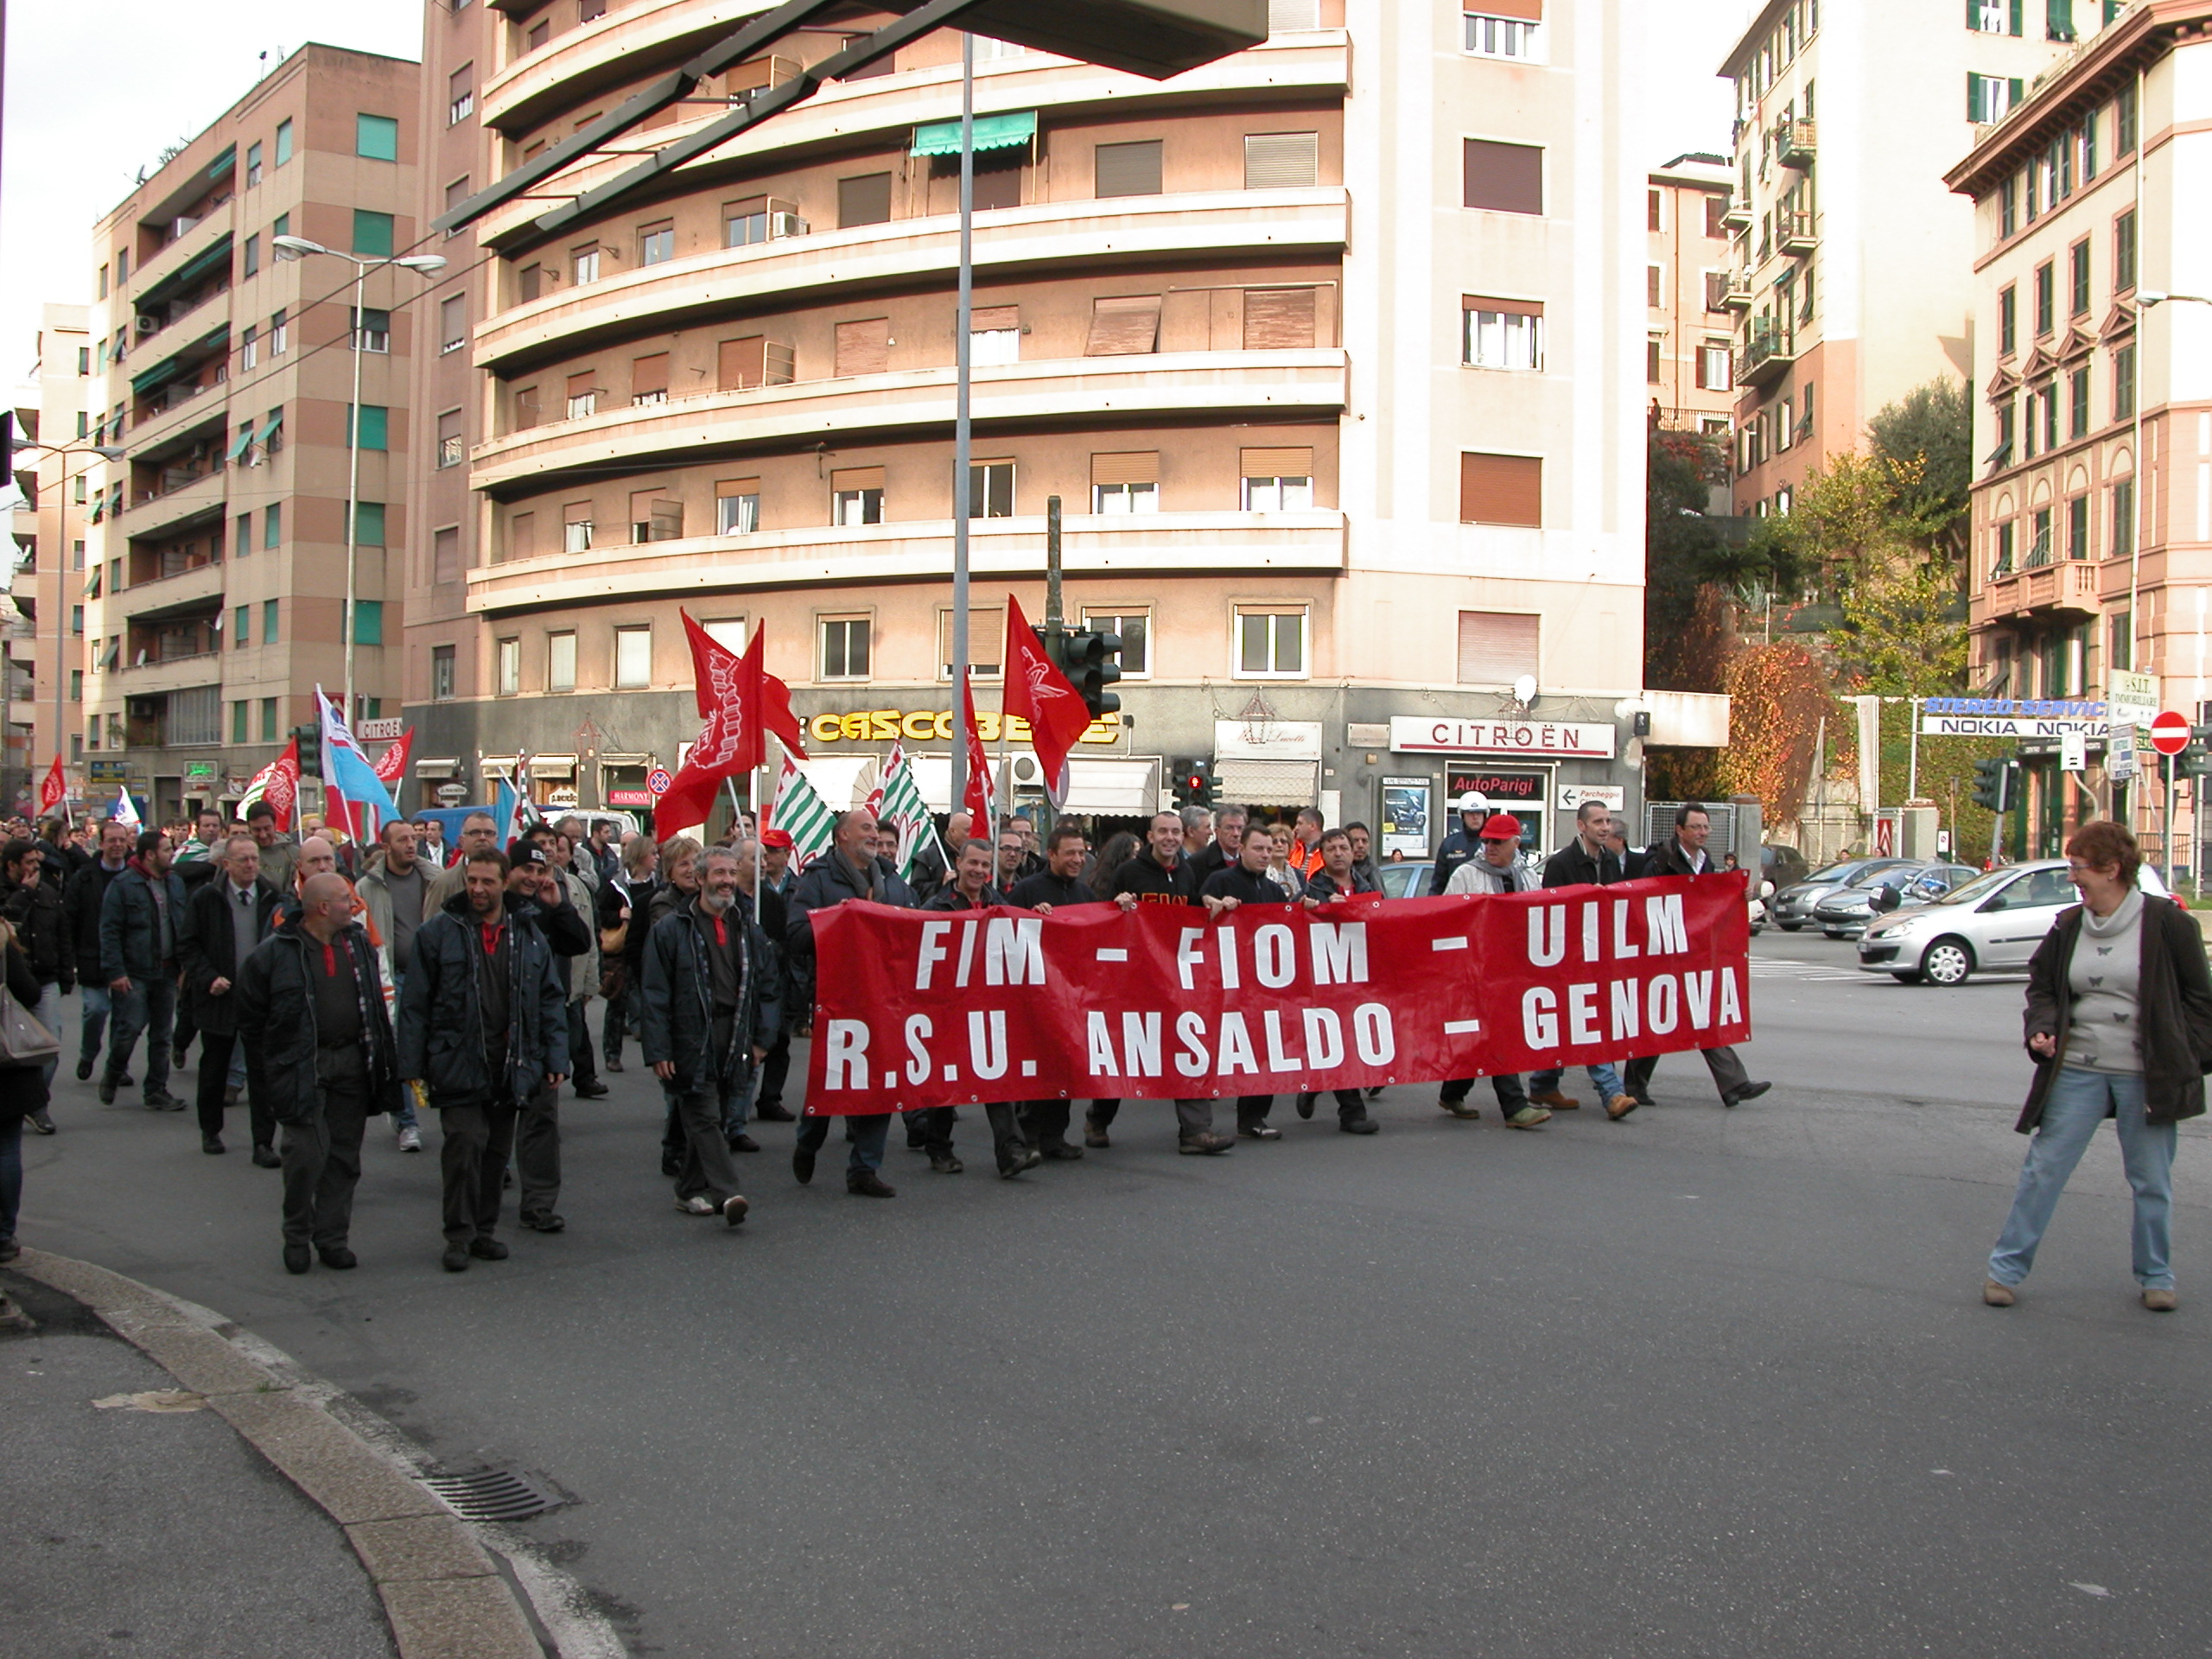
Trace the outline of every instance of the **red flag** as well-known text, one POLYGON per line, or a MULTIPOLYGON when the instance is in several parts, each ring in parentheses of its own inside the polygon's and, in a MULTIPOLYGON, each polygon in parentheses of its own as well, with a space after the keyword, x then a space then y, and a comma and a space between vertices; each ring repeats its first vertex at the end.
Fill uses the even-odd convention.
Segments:
POLYGON ((742 656, 728 651, 685 613, 682 614, 695 667, 695 702, 709 728, 702 733, 701 746, 719 753, 730 744, 724 764, 731 774, 760 766, 766 760, 765 735, 773 734, 798 755, 805 755, 800 725, 791 706, 788 685, 764 671, 764 633, 756 627, 742 656))
POLYGON ((42 815, 48 814, 66 805, 67 787, 61 757, 58 753, 40 787, 40 810, 42 815))
POLYGON ((1052 662, 1026 620, 1014 596, 1008 594, 1006 667, 1002 685, 1002 711, 1028 721, 1032 744, 1052 793, 1059 794, 1067 754, 1091 722, 1086 704, 1063 672, 1052 662))
POLYGON ((413 738, 413 729, 411 726, 377 759, 373 769, 378 778, 389 787, 396 787, 403 781, 413 738))
POLYGON ((294 813, 300 776, 297 739, 293 739, 277 759, 254 777, 239 804, 240 812, 257 800, 266 800, 274 810, 276 827, 280 833, 289 831, 294 813))
POLYGON ((966 778, 963 804, 970 814, 973 825, 990 826, 993 821, 990 811, 989 765, 977 728, 970 672, 964 673, 961 690, 967 741, 966 778))

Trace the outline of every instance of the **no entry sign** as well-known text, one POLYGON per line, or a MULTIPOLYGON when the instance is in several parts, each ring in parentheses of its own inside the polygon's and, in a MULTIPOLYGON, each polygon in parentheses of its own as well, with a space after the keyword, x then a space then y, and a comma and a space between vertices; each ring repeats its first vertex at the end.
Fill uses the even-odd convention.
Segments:
POLYGON ((2152 747, 2159 753, 2169 756, 2178 755, 2187 748, 2190 741, 2190 727, 2183 714, 2171 710, 2159 712, 2152 723, 2150 739, 2152 747))

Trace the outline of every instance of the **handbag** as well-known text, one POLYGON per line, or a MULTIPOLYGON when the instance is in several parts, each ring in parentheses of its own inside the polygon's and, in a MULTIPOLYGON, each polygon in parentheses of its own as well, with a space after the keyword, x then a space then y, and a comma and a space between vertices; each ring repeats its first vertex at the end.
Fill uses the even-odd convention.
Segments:
POLYGON ((0 994, 0 1067, 22 1067, 39 1065, 60 1056, 61 1039, 11 995, 0 994))
POLYGON ((603 927, 599 930, 600 949, 602 956, 620 956, 626 950, 629 924, 626 921, 620 925, 611 928, 603 927))

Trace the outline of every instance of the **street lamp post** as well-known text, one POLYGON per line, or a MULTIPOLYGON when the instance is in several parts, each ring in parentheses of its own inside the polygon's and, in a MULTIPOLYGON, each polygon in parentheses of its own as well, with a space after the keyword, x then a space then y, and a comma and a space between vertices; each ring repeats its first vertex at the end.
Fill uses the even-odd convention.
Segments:
POLYGON ((353 353, 352 388, 347 425, 348 477, 346 517, 346 570, 342 627, 344 647, 343 694, 345 715, 349 726, 359 719, 355 692, 359 434, 365 278, 370 270, 397 265, 428 276, 443 270, 448 262, 443 256, 431 255, 363 259, 300 237, 282 234, 272 238, 276 257, 293 261, 318 254, 339 257, 355 266, 350 346, 353 353))
MULTIPOLYGON (((57 760, 65 753, 68 601, 67 596, 67 571, 60 550, 56 549, 56 590, 53 620, 56 636, 56 724, 54 741, 57 760)), ((34 442, 18 442, 17 448, 36 448, 51 455, 88 454, 101 461, 117 461, 126 458, 127 450, 118 446, 83 443, 53 445, 34 442)), ((57 486, 63 491, 57 503, 63 530, 61 539, 66 545, 71 539, 67 533, 67 512, 69 504, 66 487, 72 478, 81 476, 83 468, 73 474, 65 467, 57 486)), ((29 775, 35 777, 35 759, 29 767, 29 775)))

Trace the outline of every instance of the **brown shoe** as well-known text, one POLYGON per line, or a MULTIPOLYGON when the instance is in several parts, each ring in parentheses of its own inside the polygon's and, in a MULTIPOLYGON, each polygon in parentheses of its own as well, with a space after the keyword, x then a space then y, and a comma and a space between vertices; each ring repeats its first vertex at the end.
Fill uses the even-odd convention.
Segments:
POLYGON ((1111 1146, 1109 1132, 1104 1128, 1086 1119, 1084 1135, 1084 1146, 1091 1148, 1106 1148, 1111 1146))
POLYGON ((2015 1299, 2014 1289, 1993 1280, 1986 1281, 1983 1291, 1983 1300, 1986 1305, 2001 1307, 2014 1306, 2015 1299))
POLYGON ((1455 1102, 1440 1097, 1438 1103, 1440 1109, 1461 1120, 1475 1120, 1480 1117, 1479 1110, 1463 1101, 1455 1102))
POLYGON ((1634 1096, 1622 1092, 1612 1096, 1606 1105, 1607 1116, 1613 1121, 1619 1121, 1636 1109, 1639 1103, 1634 1096))
POLYGON ((1553 1089, 1532 1095, 1530 1098, 1535 1103, 1558 1111, 1568 1111, 1579 1109, 1581 1103, 1576 1098, 1567 1096, 1560 1090, 1553 1089))
POLYGON ((2146 1289, 2141 1292, 2141 1303, 2146 1310, 2163 1313, 2175 1311, 2177 1306, 2177 1293, 2171 1289, 2146 1289))
POLYGON ((852 1195, 880 1198, 889 1198, 896 1195, 894 1190, 871 1170, 848 1173, 847 1190, 852 1195))
POLYGON ((1217 1155, 1229 1153, 1235 1144, 1233 1136, 1212 1131, 1206 1131, 1179 1139, 1178 1151, 1184 1155, 1217 1155))

